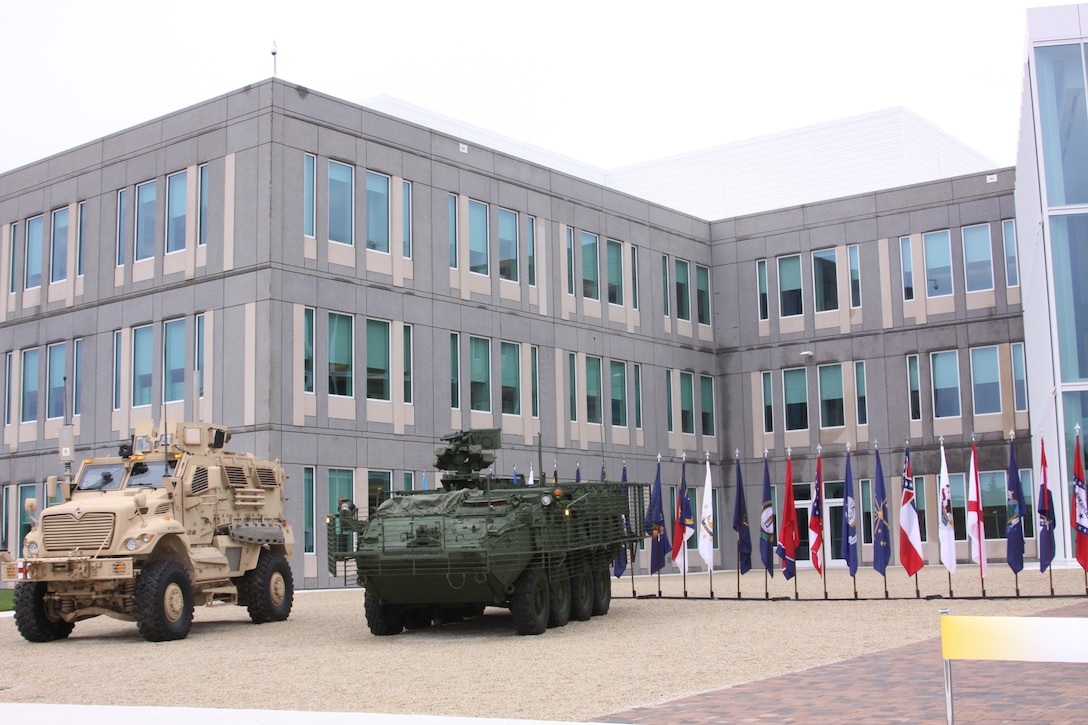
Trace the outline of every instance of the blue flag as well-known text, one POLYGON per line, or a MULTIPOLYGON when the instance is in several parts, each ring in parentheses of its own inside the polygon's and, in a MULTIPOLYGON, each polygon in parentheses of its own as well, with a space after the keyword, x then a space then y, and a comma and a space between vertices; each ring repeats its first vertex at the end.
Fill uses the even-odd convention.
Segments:
POLYGON ((576 462, 576 470, 575 483, 581 483, 580 463, 581 462, 576 462))
POLYGON ((651 537, 651 551, 650 574, 654 573, 664 567, 666 552, 671 550, 665 526, 665 518, 662 502, 660 460, 659 459, 655 481, 652 488, 650 503, 645 518, 645 529, 651 537))
POLYGON ((848 450, 846 459, 845 470, 844 492, 843 496, 840 556, 847 563, 851 577, 856 575, 858 564, 858 545, 856 507, 852 477, 850 452, 848 450))
POLYGON ((1010 567, 1014 572, 1019 573, 1023 568, 1023 560, 1025 544, 1023 516, 1027 509, 1018 470, 1015 453, 1015 440, 1010 440, 1009 466, 1007 480, 1006 534, 1007 546, 1007 561, 1010 567))
POLYGON ((886 577, 886 569, 892 555, 891 551, 887 496, 879 451, 876 450, 876 470, 875 497, 873 515, 874 556, 873 565, 875 570, 886 577))
POLYGON ((513 474, 512 485, 516 486, 519 485, 519 479, 516 467, 516 464, 513 468, 513 474))
POLYGON ((752 545, 740 463, 738 458, 735 467, 736 473, 737 489, 733 518, 733 529, 738 533, 738 564, 741 574, 748 572, 751 568, 752 545))
POLYGON ((774 556, 777 534, 768 463, 765 456, 762 495, 762 507, 760 523, 760 552, 761 560, 770 576, 774 577, 774 556))
MULTIPOLYGON (((620 578, 626 570, 628 554, 627 545, 624 543, 613 564, 613 572, 616 577, 620 578)), ((624 464, 622 471, 620 491, 625 497, 627 489, 625 485, 627 481, 626 465, 624 464)), ((606 481, 606 476, 603 463, 602 465, 601 478, 602 482, 606 481)), ((626 514, 623 517, 623 528, 626 533, 627 529, 626 514)))
POLYGON ((1039 518, 1038 547, 1038 555, 1041 572, 1045 572, 1055 556, 1055 534, 1056 516, 1053 502, 1049 487, 1046 455, 1044 442, 1040 439, 1041 463, 1041 479, 1039 493, 1037 501, 1039 518))

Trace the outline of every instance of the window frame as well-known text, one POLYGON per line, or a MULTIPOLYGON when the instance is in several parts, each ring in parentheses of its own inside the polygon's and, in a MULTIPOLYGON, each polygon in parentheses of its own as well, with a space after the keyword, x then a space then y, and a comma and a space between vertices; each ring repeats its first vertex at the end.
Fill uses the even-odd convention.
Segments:
POLYGON ((40 390, 40 376, 39 363, 40 353, 38 347, 32 347, 21 350, 20 410, 19 423, 36 423, 39 416, 40 390))
POLYGON ((459 333, 450 331, 450 404, 452 410, 460 410, 461 406, 460 387, 460 337, 459 333))
POLYGON ((958 357, 958 350, 931 351, 930 356, 931 384, 933 412, 934 419, 953 419, 962 417, 962 384, 960 380, 960 375, 958 357), (938 388, 937 383, 938 371, 936 367, 939 358, 943 360, 949 355, 953 358, 956 377, 955 395, 952 399, 956 402, 956 414, 947 413, 941 414, 938 407, 938 390, 951 390, 951 388, 938 388))
POLYGON ((1014 412, 1028 412, 1028 396, 1026 372, 1026 363, 1024 343, 1019 342, 1010 344, 1010 368, 1012 372, 1014 412))
POLYGON ((164 254, 168 255, 185 250, 188 219, 187 208, 187 168, 166 176, 166 211, 164 221, 164 254), (180 230, 177 226, 180 219, 180 230))
POLYGON ((761 371, 761 378, 762 397, 763 407, 763 434, 774 433, 773 398, 773 384, 772 373, 769 371, 761 371))
POLYGON ((186 366, 184 361, 186 357, 185 352, 186 342, 185 337, 186 327, 184 318, 176 318, 163 321, 161 375, 162 373, 162 402, 167 403, 185 401, 185 380, 186 366), (180 374, 180 381, 172 380, 172 375, 177 373, 178 368, 169 368, 171 357, 176 357, 181 361, 180 374), (172 343, 180 346, 180 351, 171 348, 172 343), (175 397, 169 397, 172 393, 175 397))
POLYGON ((1003 411, 1002 380, 1001 367, 999 350, 997 345, 970 348, 969 355, 971 370, 972 408, 973 416, 999 414, 1003 411), (979 396, 979 384, 996 386, 996 410, 979 410, 980 398, 986 399, 986 395, 979 396), (996 380, 980 383, 978 378, 979 368, 990 361, 996 368, 996 380), (985 354, 993 356, 991 361, 976 360, 976 354, 980 357, 985 354))
POLYGON ((698 324, 708 326, 712 324, 712 317, 710 269, 708 267, 696 264, 696 320, 698 324))
POLYGON ((845 409, 845 390, 842 367, 842 363, 832 363, 817 366, 818 390, 820 402, 820 429, 833 429, 845 427, 846 422, 845 409), (830 387, 832 380, 828 380, 825 386, 824 371, 830 371, 837 368, 838 374, 838 398, 826 397, 825 387, 830 387), (838 422, 832 417, 837 413, 833 409, 836 399, 838 403, 838 422))
MULTIPOLYGON (((925 233, 922 238, 926 280, 926 299, 954 296, 955 292, 955 279, 952 261, 951 237, 949 228, 925 233), (940 279, 934 278, 931 273, 935 270, 940 270, 944 267, 931 267, 931 257, 930 240, 937 244, 943 235, 943 242, 941 252, 943 256, 947 256, 948 261, 947 274, 942 272, 940 279), (947 277, 948 290, 944 291, 939 281, 947 277)), ((934 253, 938 250, 934 249, 934 253)))
POLYGON ((610 305, 624 306, 623 243, 607 237, 605 243, 606 249, 607 285, 608 301, 610 305))
POLYGON ((906 359, 907 385, 908 391, 908 400, 910 420, 915 421, 920 421, 922 417, 920 383, 920 360, 918 354, 907 354, 906 359))
POLYGON ((469 242, 469 273, 484 276, 490 276, 490 241, 489 218, 490 211, 488 203, 469 198, 468 204, 469 242), (482 249, 478 246, 482 243, 482 249))
POLYGON ((585 392, 587 411, 587 423, 593 425, 603 425, 604 417, 603 392, 603 367, 602 358, 590 355, 585 355, 585 373, 586 377, 585 392))
POLYGON ((329 310, 326 317, 327 386, 327 394, 331 397, 347 399, 355 399, 354 371, 355 367, 355 341, 354 337, 355 319, 354 315, 329 310), (340 328, 341 324, 345 325, 348 338, 346 349, 350 357, 346 362, 338 359, 334 360, 334 351, 341 345, 334 346, 333 334, 341 332, 340 328), (344 367, 335 371, 333 365, 344 367), (338 321, 334 326, 334 318, 338 321), (340 386, 341 381, 345 384, 340 386))
POLYGON ((125 252, 127 245, 127 228, 126 224, 127 208, 127 188, 117 189, 115 224, 116 222, 115 237, 115 267, 123 267, 125 264, 125 252))
MULTIPOLYGON (((804 315, 803 290, 803 273, 800 254, 782 255, 776 258, 779 296, 779 318, 790 318, 804 315), (790 260, 796 260, 797 269, 796 274, 797 287, 783 288, 784 277, 782 264, 790 260), (790 301, 795 300, 795 305, 787 305, 787 292, 790 296, 790 301), (797 311, 785 312, 787 308, 792 310, 795 306, 797 311)), ((792 269, 789 274, 793 276, 792 269)))
POLYGON ((1015 219, 1002 220, 1002 232, 1006 281, 1006 287, 1020 287, 1018 261, 1018 252, 1015 225, 1015 219))
POLYGON ((130 408, 150 407, 152 401, 154 361, 154 328, 152 323, 131 327, 130 374, 130 408), (138 383, 138 378, 146 376, 147 380, 146 387, 138 383), (140 393, 138 397, 138 385, 140 393), (146 335, 146 339, 141 339, 146 335), (142 345, 145 349, 140 349, 142 345))
POLYGON ((807 368, 803 367, 782 369, 782 376, 784 412, 785 432, 805 431, 810 429, 810 425, 807 395, 807 368), (790 402, 789 387, 787 377, 793 374, 803 376, 804 402, 790 402), (790 405, 804 407, 795 415, 798 419, 803 418, 804 427, 793 427, 790 423, 790 405))
POLYGON ((687 371, 679 371, 680 397, 681 425, 681 434, 695 435, 695 413, 694 390, 694 373, 687 371))
POLYGON ((582 230, 580 234, 581 241, 580 245, 582 270, 582 298, 600 301, 600 248, 599 235, 582 230))
POLYGON ((700 387, 700 420, 701 434, 706 437, 716 437, 716 425, 715 421, 716 411, 714 392, 714 377, 706 375, 699 375, 700 387))
POLYGON ((756 261, 756 281, 758 317, 759 321, 764 321, 769 320, 769 293, 767 271, 767 259, 760 259, 756 261))
POLYGON ((383 254, 391 254, 392 230, 392 177, 386 174, 366 169, 364 175, 365 205, 365 246, 367 250, 383 254), (384 183, 384 190, 372 187, 372 183, 384 183))
POLYGON ((856 403, 856 419, 855 424, 859 426, 868 426, 867 398, 867 378, 865 361, 854 361, 854 387, 856 403))
POLYGON ((68 230, 70 222, 69 207, 63 206, 51 211, 50 260, 49 283, 52 284, 65 281, 67 277, 67 262, 68 230), (62 224, 58 224, 58 218, 63 218, 62 224))
POLYGON ((156 234, 155 216, 157 209, 157 179, 152 179, 135 185, 135 210, 133 263, 149 260, 155 258, 156 234), (151 195, 147 198, 143 197, 145 192, 151 195))
POLYGON ((196 241, 197 247, 203 247, 207 245, 208 219, 208 197, 209 167, 208 163, 197 165, 197 230, 196 241))
POLYGON ((627 361, 610 360, 609 369, 609 386, 610 408, 609 422, 611 426, 624 428, 628 427, 628 407, 626 383, 627 379, 627 361))
POLYGON ((816 314, 839 311, 838 276, 837 270, 838 264, 836 247, 812 251, 811 256, 814 310, 816 314))
POLYGON ((500 398, 501 414, 507 415, 521 416, 520 344, 514 342, 500 341, 500 398))
POLYGON ((690 262, 676 257, 674 261, 674 272, 675 280, 674 284, 676 296, 676 316, 678 320, 691 322, 691 306, 690 293, 691 289, 690 278, 690 262), (681 269, 685 270, 681 276, 681 269))
POLYGON ((995 290, 995 283, 993 267, 992 235, 989 223, 965 226, 961 228, 961 238, 964 269, 965 291, 969 293, 991 291, 995 290), (976 279, 972 283, 972 277, 979 277, 978 270, 973 276, 971 264, 981 264, 981 262, 971 262, 968 257, 970 251, 977 251, 985 249, 988 274, 988 280, 984 286, 973 286, 979 283, 981 279, 976 279), (981 230, 985 230, 985 241, 984 245, 980 239, 975 239, 976 232, 981 234, 981 230))
POLYGON ((847 246, 848 258, 848 264, 850 284, 850 305, 851 309, 860 309, 862 306, 862 298, 860 260, 860 247, 857 243, 847 246))
POLYGON ((470 411, 491 412, 493 408, 491 397, 491 339, 469 335, 470 371, 470 411), (477 396, 479 392, 486 392, 486 408, 477 406, 477 396), (475 363, 477 353, 482 350, 485 354, 482 363, 478 367, 475 363), (485 378, 479 381, 475 378, 477 370, 485 372, 485 378))
POLYGON ((499 279, 515 283, 520 283, 520 216, 518 212, 504 207, 498 207, 498 241, 499 261, 498 265, 499 279), (513 231, 513 238, 509 237, 509 231, 513 231))
POLYGON ((39 289, 42 285, 42 261, 44 237, 44 214, 39 214, 27 219, 25 223, 24 240, 24 290, 39 289), (36 245, 36 250, 31 249, 32 244, 36 245), (32 280, 32 269, 35 279, 32 280))
POLYGON ((365 394, 368 401, 392 402, 392 323, 388 320, 367 317, 365 322, 366 338, 366 383, 365 394), (380 349, 371 344, 377 340, 384 348, 384 359, 380 349))
POLYGON ((413 254, 413 232, 414 228, 413 219, 413 184, 410 180, 401 179, 401 186, 402 242, 402 257, 406 259, 411 259, 413 254))
POLYGON ((345 246, 354 247, 355 205, 355 165, 328 158, 326 173, 327 189, 327 234, 329 242, 345 246), (334 178, 334 170, 343 170, 347 178, 334 178), (346 235, 345 239, 339 238, 341 234, 346 235), (337 208, 342 203, 343 209, 337 208), (342 194, 347 198, 339 198, 342 194))
POLYGON ((45 418, 49 420, 64 419, 66 390, 65 380, 66 374, 66 345, 63 340, 46 345, 45 418), (59 374, 59 381, 55 379, 55 374, 59 374))
POLYGON ((314 154, 305 153, 303 168, 303 236, 307 238, 316 238, 316 177, 317 159, 314 154))

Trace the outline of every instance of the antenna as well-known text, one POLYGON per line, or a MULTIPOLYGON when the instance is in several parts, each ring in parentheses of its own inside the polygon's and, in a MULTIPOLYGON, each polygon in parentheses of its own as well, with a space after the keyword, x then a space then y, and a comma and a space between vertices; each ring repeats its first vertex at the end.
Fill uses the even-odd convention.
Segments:
POLYGON ((275 41, 273 41, 271 52, 272 57, 273 61, 273 77, 277 77, 277 46, 275 41))

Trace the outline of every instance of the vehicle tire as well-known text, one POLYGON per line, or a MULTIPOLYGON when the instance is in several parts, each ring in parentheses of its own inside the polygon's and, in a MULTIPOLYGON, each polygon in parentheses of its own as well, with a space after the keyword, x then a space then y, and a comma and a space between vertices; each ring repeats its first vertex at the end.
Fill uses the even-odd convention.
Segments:
POLYGON ((547 578, 542 569, 534 566, 523 571, 514 584, 514 592, 511 599, 510 607, 517 633, 521 635, 535 635, 543 633, 547 627, 549 615, 549 590, 547 578))
POLYGON ((575 566, 570 578, 571 602, 570 619, 577 621, 586 621, 590 619, 593 613, 594 599, 592 570, 587 561, 582 564, 575 566))
POLYGON ((594 572, 592 577, 593 585, 593 600, 592 615, 599 616, 607 614, 609 610, 611 598, 611 583, 609 577, 609 571, 607 567, 598 567, 594 572))
POLYGON ((47 582, 19 582, 16 586, 14 597, 14 618, 18 631, 29 642, 46 642, 67 638, 73 629, 73 623, 51 618, 45 606, 45 597, 47 590, 47 582))
POLYGON ((565 568, 560 568, 553 578, 549 576, 549 607, 548 628, 565 626, 570 619, 571 605, 571 583, 565 568))
POLYGON ((429 606, 424 608, 416 608, 405 611, 403 619, 405 629, 410 630, 417 630, 431 627, 433 622, 433 613, 429 606))
POLYGON ((366 592, 364 598, 364 605, 368 626, 372 634, 376 636, 387 636, 399 634, 404 630, 404 613, 402 608, 396 605, 384 604, 376 595, 366 592))
POLYGON ((193 619, 194 599, 189 575, 182 565, 175 561, 163 560, 149 563, 137 578, 135 588, 134 615, 141 635, 148 641, 167 641, 184 639, 189 633, 193 619))
POLYGON ((243 576, 240 588, 240 601, 245 604, 252 622, 258 624, 273 621, 282 621, 287 619, 291 611, 293 603, 293 577, 291 569, 285 557, 279 553, 261 550, 256 567, 243 576))

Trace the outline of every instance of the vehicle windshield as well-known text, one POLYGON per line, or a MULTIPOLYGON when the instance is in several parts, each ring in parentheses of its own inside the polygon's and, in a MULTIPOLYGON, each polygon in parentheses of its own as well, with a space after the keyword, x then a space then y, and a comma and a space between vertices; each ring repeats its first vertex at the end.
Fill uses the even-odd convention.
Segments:
POLYGON ((107 464, 89 464, 84 466, 76 486, 78 490, 114 490, 119 489, 125 474, 125 469, 123 463, 111 463, 107 464))
POLYGON ((126 488, 141 487, 148 487, 159 488, 163 486, 163 477, 169 475, 167 461, 139 461, 133 462, 126 488))

